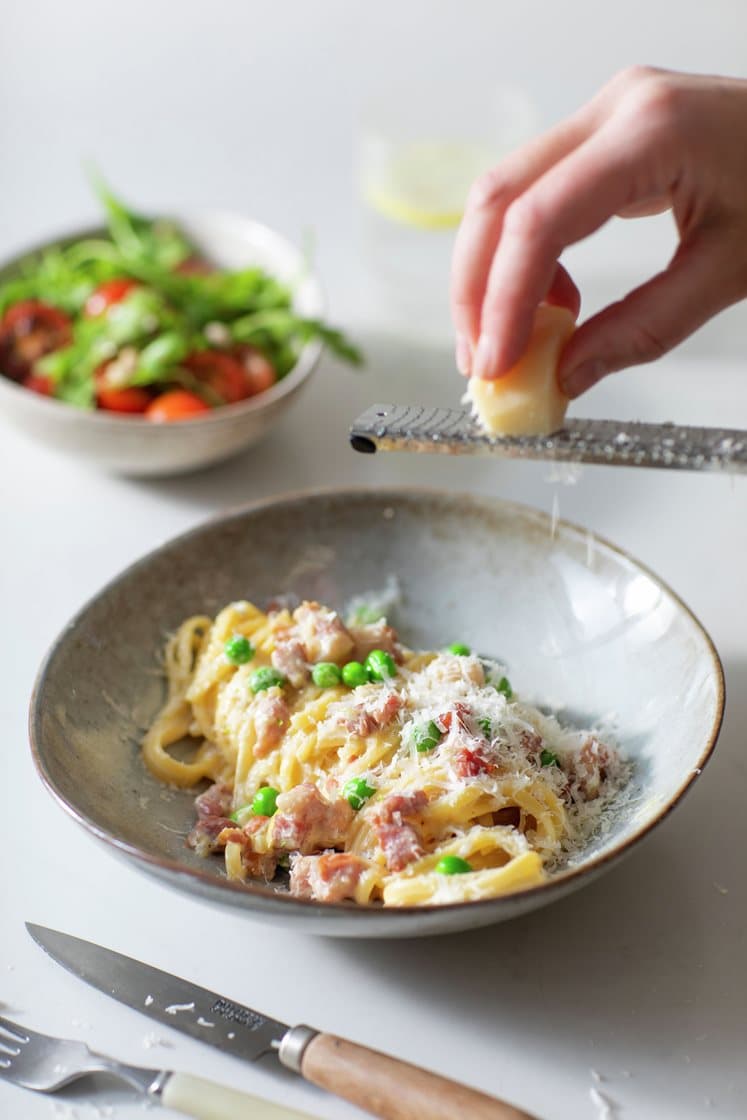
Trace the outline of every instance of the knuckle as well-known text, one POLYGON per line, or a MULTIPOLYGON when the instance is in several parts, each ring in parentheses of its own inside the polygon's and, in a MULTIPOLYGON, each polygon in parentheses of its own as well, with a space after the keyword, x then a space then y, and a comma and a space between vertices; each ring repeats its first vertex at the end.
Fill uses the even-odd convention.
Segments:
POLYGON ((663 129, 670 131, 676 126, 682 115, 683 91, 682 87, 668 75, 655 72, 629 90, 625 98, 625 109, 637 122, 644 123, 651 129, 655 131, 663 129))
POLYGON ((469 191, 467 201, 467 210, 474 211, 504 209, 508 202, 510 195, 509 185, 503 174, 497 167, 480 175, 472 185, 469 191))
POLYGON ((662 72, 654 67, 641 64, 633 64, 622 69, 611 79, 610 86, 620 91, 629 91, 635 89, 659 76, 662 72))
POLYGON ((506 211, 504 219, 504 230, 519 240, 536 242, 545 238, 547 227, 547 219, 543 209, 535 199, 529 195, 525 195, 511 203, 506 211))

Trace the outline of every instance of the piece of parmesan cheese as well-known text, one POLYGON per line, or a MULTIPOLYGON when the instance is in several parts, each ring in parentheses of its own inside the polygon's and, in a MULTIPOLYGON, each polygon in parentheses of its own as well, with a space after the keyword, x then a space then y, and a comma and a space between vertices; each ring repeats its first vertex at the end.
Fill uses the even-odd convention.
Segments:
POLYGON ((474 376, 469 379, 466 398, 484 430, 491 435, 515 436, 548 434, 562 427, 569 399, 559 389, 556 376, 560 353, 575 329, 575 321, 571 312, 564 308, 542 304, 537 310, 529 344, 523 356, 507 374, 497 379, 487 380, 474 376))

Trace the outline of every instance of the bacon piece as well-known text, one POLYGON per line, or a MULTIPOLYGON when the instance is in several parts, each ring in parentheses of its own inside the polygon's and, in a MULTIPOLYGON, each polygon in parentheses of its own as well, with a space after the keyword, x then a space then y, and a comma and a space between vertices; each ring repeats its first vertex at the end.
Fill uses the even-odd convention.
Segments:
MULTIPOLYGON (((230 826, 225 828, 218 838, 221 847, 225 847, 229 843, 237 843, 241 845, 241 861, 249 876, 253 878, 262 878, 266 881, 270 881, 274 877, 277 866, 277 858, 271 853, 258 853, 252 850, 251 836, 245 829, 241 828, 230 822, 230 826)), ((266 817, 257 817, 260 824, 266 821, 266 817)), ((251 831, 256 831, 256 825, 251 831)))
POLYGON ((354 898, 355 890, 362 875, 368 866, 365 860, 350 853, 325 852, 320 855, 297 856, 292 859, 290 878, 290 893, 296 897, 312 899, 319 901, 332 902, 354 898))
POLYGON ((522 730, 519 736, 519 741, 521 749, 525 751, 528 757, 535 765, 539 765, 541 753, 544 747, 544 740, 536 731, 522 730))
POLYGON ((359 704, 355 706, 351 714, 345 717, 343 723, 344 727, 353 734, 360 736, 366 736, 378 729, 382 729, 390 725, 403 706, 402 697, 396 692, 377 689, 374 694, 359 704))
POLYGON ((217 815, 202 816, 196 823, 186 838, 186 844, 200 856, 204 858, 212 853, 223 849, 224 845, 220 838, 225 829, 234 828, 234 823, 229 817, 217 815))
POLYGON ((290 632, 286 631, 276 637, 276 643, 271 655, 272 665, 285 676, 293 687, 300 688, 307 682, 310 676, 306 651, 301 641, 290 632))
POLYGON ((353 639, 336 612, 323 607, 316 602, 304 602, 293 612, 293 617, 298 627, 299 637, 305 648, 308 660, 312 662, 325 661, 341 662, 350 659, 354 646, 353 639))
POLYGON ((392 794, 385 799, 372 819, 372 823, 387 863, 388 868, 393 871, 400 871, 411 862, 423 855, 422 839, 419 818, 428 801, 426 793, 421 789, 407 794, 392 794))
POLYGON ((224 817, 229 815, 233 802, 233 795, 231 786, 222 782, 216 782, 196 797, 194 803, 198 818, 215 817, 224 817))
POLYGON ((355 644, 355 658, 363 663, 370 652, 376 649, 381 649, 390 654, 396 662, 401 663, 403 659, 402 648, 399 643, 397 634, 393 627, 389 626, 383 618, 376 622, 364 625, 350 626, 349 631, 355 644))
POLYGON ((273 688, 260 692, 255 702, 254 723, 256 734, 255 757, 260 758, 266 757, 271 751, 277 748, 289 724, 290 714, 287 702, 279 690, 273 688))
POLYGON ((340 799, 330 802, 325 800, 314 783, 304 783, 277 797, 277 814, 272 818, 271 841, 275 848, 288 851, 299 851, 303 854, 309 854, 324 848, 336 848, 344 845, 346 834, 354 816, 353 810, 346 800, 340 799))
POLYGON ((483 742, 475 745, 464 744, 459 746, 454 755, 453 762, 453 768, 457 776, 464 778, 477 776, 491 772, 495 767, 494 763, 486 753, 487 743, 483 742))
POLYGON ((457 702, 452 709, 438 716, 435 721, 437 725, 442 732, 447 732, 455 728, 462 732, 467 732, 469 729, 469 722, 472 716, 470 708, 465 703, 457 702))
POLYGON ((608 772, 616 757, 614 749, 603 743, 592 735, 585 742, 576 756, 572 759, 571 768, 579 791, 586 800, 594 800, 600 795, 602 783, 606 780, 608 772))

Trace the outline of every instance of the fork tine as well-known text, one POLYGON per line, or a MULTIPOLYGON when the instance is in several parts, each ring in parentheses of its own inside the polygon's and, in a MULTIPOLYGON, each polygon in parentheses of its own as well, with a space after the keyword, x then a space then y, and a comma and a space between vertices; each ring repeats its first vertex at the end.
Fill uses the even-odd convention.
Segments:
MULTIPOLYGON (((4 1018, 0 1016, 0 1028, 8 1034, 14 1041, 18 1041, 22 1043, 28 1043, 31 1038, 31 1032, 12 1021, 4 1018)), ((3 1036, 0 1036, 1 1041, 3 1036)))

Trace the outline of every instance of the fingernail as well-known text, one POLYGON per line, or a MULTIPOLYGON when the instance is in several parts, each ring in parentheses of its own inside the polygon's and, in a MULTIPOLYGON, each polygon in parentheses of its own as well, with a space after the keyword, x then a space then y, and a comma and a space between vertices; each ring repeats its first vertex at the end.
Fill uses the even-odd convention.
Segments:
POLYGON ((459 371, 462 375, 466 377, 470 376, 472 361, 472 351, 471 346, 467 337, 461 334, 457 334, 456 339, 456 364, 459 371))
POLYGON ((592 386, 609 372, 606 362, 600 359, 593 359, 582 363, 574 369, 563 375, 562 389, 568 397, 574 398, 592 386))
POLYGON ((494 340, 486 334, 482 334, 479 339, 474 360, 474 372, 476 376, 489 379, 494 377, 497 364, 497 349, 494 340))

